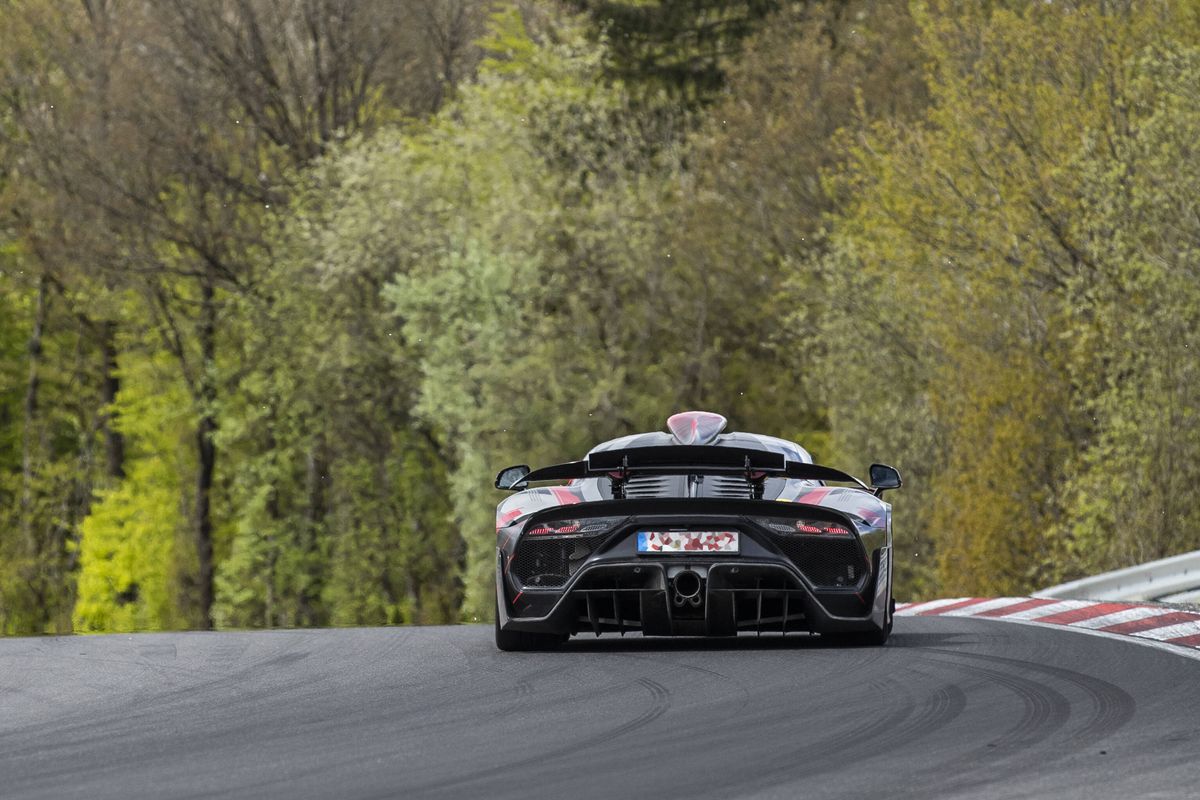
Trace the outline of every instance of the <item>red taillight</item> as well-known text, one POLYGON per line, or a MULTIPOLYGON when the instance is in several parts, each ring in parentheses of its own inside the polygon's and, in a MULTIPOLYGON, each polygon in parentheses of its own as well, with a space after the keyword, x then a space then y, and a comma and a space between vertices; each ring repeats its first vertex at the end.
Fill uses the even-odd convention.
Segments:
POLYGON ((526 532, 529 535, 542 535, 565 534, 577 533, 580 529, 580 525, 576 522, 568 523, 552 523, 535 527, 526 532))
POLYGON ((603 517, 591 518, 543 521, 536 524, 524 532, 527 536, 556 536, 579 535, 587 536, 601 533, 612 528, 619 518, 603 517))
POLYGON ((817 520, 800 520, 780 518, 757 518, 755 521, 773 531, 784 534, 823 535, 848 536, 852 535, 852 531, 841 523, 817 520))

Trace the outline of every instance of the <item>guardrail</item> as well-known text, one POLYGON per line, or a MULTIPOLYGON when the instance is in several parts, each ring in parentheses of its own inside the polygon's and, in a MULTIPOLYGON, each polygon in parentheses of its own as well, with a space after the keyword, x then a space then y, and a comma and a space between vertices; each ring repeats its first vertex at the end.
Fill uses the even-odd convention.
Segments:
POLYGON ((1034 593, 1033 597, 1067 599, 1123 600, 1152 600, 1165 602, 1200 603, 1200 551, 1188 553, 1054 586, 1034 593))

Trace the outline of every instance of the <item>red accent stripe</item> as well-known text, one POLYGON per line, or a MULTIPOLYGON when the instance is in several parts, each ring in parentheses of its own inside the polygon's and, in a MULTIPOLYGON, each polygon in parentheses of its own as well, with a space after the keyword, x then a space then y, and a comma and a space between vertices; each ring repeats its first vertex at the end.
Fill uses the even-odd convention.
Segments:
POLYGON ((1181 623, 1198 620, 1197 615, 1185 612, 1173 612, 1162 615, 1113 625, 1105 627, 1099 630, 1112 633, 1130 634, 1181 623))
POLYGON ((581 502, 580 498, 568 489, 564 487, 551 487, 551 490, 560 504, 565 505, 573 504, 581 502))
POLYGON ((1200 633, 1166 640, 1168 643, 1177 645, 1193 647, 1200 647, 1200 633))
POLYGON ((981 612, 974 616, 982 618, 997 618, 1059 602, 1061 601, 1054 599, 1037 598, 1031 599, 1005 607, 992 609, 981 612))
POLYGON ((515 605, 515 604, 523 594, 523 590, 518 592, 516 596, 513 599, 512 603, 515 605))
POLYGON ((501 515, 499 519, 498 529, 506 525, 521 514, 521 509, 514 509, 501 515))
POLYGON ((796 498, 795 502, 814 504, 818 503, 830 492, 830 488, 816 489, 796 498))
POLYGON ((1099 603, 1046 616, 1040 617, 1035 621, 1040 623, 1061 624, 1069 624, 1086 620, 1133 607, 1125 603, 1108 602, 1110 603, 1099 603))
POLYGON ((919 612, 915 616, 930 616, 939 615, 946 612, 979 604, 989 601, 992 598, 973 598, 966 600, 925 611, 919 612))

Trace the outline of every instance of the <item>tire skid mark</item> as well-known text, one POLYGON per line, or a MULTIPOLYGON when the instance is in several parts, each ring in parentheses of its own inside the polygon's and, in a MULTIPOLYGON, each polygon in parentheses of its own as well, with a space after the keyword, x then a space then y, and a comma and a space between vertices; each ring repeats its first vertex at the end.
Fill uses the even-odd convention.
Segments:
POLYGON ((927 774, 937 776, 928 783, 912 786, 916 796, 946 796, 980 787, 993 786, 1000 782, 1027 758, 1035 758, 1039 769, 1068 756, 1070 752, 1036 747, 1064 727, 1071 717, 1070 701, 1059 692, 1040 683, 999 669, 993 669, 969 662, 970 658, 990 662, 998 662, 1001 667, 1024 662, 945 650, 930 650, 950 657, 934 657, 930 661, 949 665, 976 675, 1013 693, 1020 700, 1024 709, 1020 720, 1006 731, 980 747, 966 750, 932 765, 927 774))
MULTIPOLYGON (((222 673, 212 666, 196 672, 205 679, 189 684, 175 686, 153 694, 136 693, 114 701, 109 709, 126 730, 137 732, 145 724, 150 724, 167 712, 191 705, 203 707, 202 693, 228 686, 236 689, 245 684, 242 679, 258 673, 273 659, 294 655, 293 651, 307 643, 304 637, 292 635, 285 640, 283 647, 272 648, 252 660, 234 665, 230 671, 222 673)), ((50 730, 57 732, 54 749, 84 745, 91 740, 90 732, 100 728, 111 729, 112 719, 106 715, 97 716, 94 712, 78 711, 58 719, 0 733, 0 741, 13 737, 25 742, 32 736, 50 730)), ((250 692, 235 692, 224 700, 229 704, 240 704, 279 696, 276 688, 265 688, 250 692)), ((85 656, 79 658, 84 661, 117 663, 152 674, 157 668, 141 659, 116 659, 85 656)), ((226 644, 219 649, 239 655, 246 652, 255 641, 251 639, 248 643, 226 644)), ((12 752, 33 752, 18 746, 8 749, 12 752)), ((237 634, 240 638, 249 634, 237 634)))
MULTIPOLYGON (((467 712, 456 719, 434 721, 406 726, 404 733, 410 735, 430 729, 450 727, 478 717, 484 706, 480 703, 495 695, 493 688, 457 698, 467 706, 467 712)), ((592 746, 594 737, 603 740, 614 737, 606 733, 552 750, 542 751, 537 755, 514 762, 510 765, 517 769, 538 765, 546 758, 552 759, 571 754, 575 749, 592 746)), ((597 700, 642 683, 642 681, 601 684, 584 693, 576 693, 571 696, 571 702, 577 703, 597 700)), ((436 784, 412 789, 431 794, 440 792, 443 787, 458 786, 493 777, 495 773, 492 767, 465 774, 452 781, 440 781, 436 784)), ((394 718, 396 712, 393 708, 377 707, 366 713, 357 714, 356 721, 361 725, 394 718)), ((328 769, 328 765, 315 764, 292 769, 287 780, 292 781, 322 774, 328 769)), ((355 765, 364 767, 378 761, 379 753, 374 752, 339 761, 341 766, 355 765)), ((560 665, 533 672, 528 678, 562 671, 568 667, 560 665)), ((264 781, 251 788, 264 789, 278 783, 278 778, 264 781)), ((651 721, 645 712, 635 721, 639 723, 634 729, 651 721)), ((302 738, 308 733, 298 729, 290 731, 290 735, 302 738)), ((187 797, 210 797, 209 793, 201 792, 187 797)), ((390 800, 395 797, 394 792, 379 796, 390 800)), ((670 693, 659 684, 649 681, 664 692, 670 693)), ((252 727, 258 724, 253 720, 247 720, 247 725, 252 727)), ((405 713, 416 713, 419 717, 421 713, 408 709, 405 713)), ((460 792, 450 792, 451 796, 461 796, 460 792)), ((627 723, 620 728, 629 728, 631 723, 627 723)))
POLYGON ((811 759, 820 764, 817 774, 827 768, 822 763, 828 755, 843 751, 847 746, 869 743, 875 739, 890 734, 910 717, 916 708, 916 703, 910 690, 901 682, 890 679, 870 683, 865 695, 871 697, 886 697, 899 700, 888 713, 868 714, 860 724, 830 737, 800 748, 794 756, 799 760, 811 759))
MULTIPOLYGON (((418 721, 405 726, 404 735, 423 734, 440 729, 457 727, 478 718, 481 713, 496 717, 508 716, 520 707, 520 700, 508 702, 503 706, 496 709, 495 704, 501 701, 494 690, 461 695, 454 703, 462 709, 457 713, 429 720, 428 715, 430 711, 445 709, 445 703, 439 704, 436 709, 428 708, 416 711, 412 717, 418 721)), ((369 712, 360 713, 357 718, 361 724, 383 722, 394 717, 395 711, 391 709, 380 709, 369 712)), ((503 699, 510 699, 512 695, 508 694, 503 699)), ((513 689, 520 693, 519 686, 513 689)), ((405 709, 406 714, 410 713, 411 709, 405 709)))
MULTIPOLYGON (((3 796, 62 796, 70 786, 97 796, 140 779, 174 797, 271 796, 433 797, 494 796, 720 798, 748 795, 837 798, 891 796, 916 798, 1045 797, 1064 787, 1099 798, 1139 796, 1190 797, 1197 731, 1191 672, 1133 653, 1062 647, 1033 627, 1012 625, 1012 635, 981 635, 946 618, 947 635, 930 623, 896 646, 869 650, 814 646, 639 644, 572 649, 545 656, 495 656, 485 640, 490 629, 425 632, 431 651, 390 665, 381 655, 397 648, 397 636, 321 631, 326 643, 289 633, 231 634, 198 647, 179 637, 179 653, 192 674, 182 673, 158 641, 137 651, 143 661, 102 676, 113 688, 79 693, 89 703, 76 709, 52 707, 58 721, 14 724, 0 734, 0 773, 11 771, 3 796), (1101 748, 1165 777, 1145 783, 1113 758, 1098 755, 1101 748), (79 725, 83 713, 104 716, 79 725), (55 730, 27 736, 45 723, 55 730)), ((114 661, 120 647, 93 648, 98 660, 114 661)))
MULTIPOLYGON (((721 725, 702 724, 690 732, 689 739, 698 749, 712 748, 719 751, 727 741, 738 736, 762 738, 766 731, 781 727, 786 730, 795 726, 798 718, 796 708, 787 702, 789 686, 795 679, 796 664, 783 662, 784 672, 779 675, 773 674, 769 685, 758 684, 752 692, 739 685, 745 699, 739 706, 740 715, 727 715, 721 725), (746 712, 747 706, 759 706, 753 710, 746 712)), ((826 688, 806 700, 803 715, 814 718, 826 718, 837 715, 839 708, 861 707, 864 696, 863 685, 855 682, 853 676, 886 655, 879 649, 869 650, 837 651, 839 656, 853 651, 857 660, 839 670, 817 673, 805 679, 822 681, 826 688)), ((907 687, 895 683, 894 679, 888 679, 882 684, 877 681, 869 685, 888 687, 882 701, 886 704, 894 694, 905 695, 908 691, 907 687)), ((805 655, 813 656, 834 651, 815 650, 805 655)), ((870 726, 872 719, 866 718, 864 725, 870 726)))
POLYGON ((935 658, 931 660, 950 664, 984 677, 991 682, 1004 687, 1017 696, 1024 708, 1021 719, 1008 730, 991 741, 983 750, 990 751, 996 748, 1007 749, 1025 749, 1035 745, 1052 735, 1066 724, 1071 715, 1071 705, 1068 699, 1059 692, 1035 681, 998 669, 993 669, 952 659, 935 658))
MULTIPOLYGON (((757 736, 772 729, 793 727, 797 721, 797 709, 789 701, 787 689, 774 681, 750 696, 749 711, 745 703, 739 708, 740 716, 728 715, 723 724, 718 726, 704 725, 689 733, 690 740, 699 748, 718 748, 733 735, 757 736)), ((858 707, 863 696, 863 687, 844 685, 830 688, 819 697, 812 698, 805 706, 805 714, 817 718, 836 717, 839 709, 858 707)))
POLYGON ((616 728, 602 735, 596 736, 577 746, 582 747, 589 747, 611 741, 647 725, 663 715, 669 708, 671 704, 671 693, 664 685, 647 678, 640 678, 636 682, 647 690, 652 700, 651 706, 637 717, 616 728))
POLYGON ((758 770, 754 779, 747 782, 743 776, 735 782, 726 782, 716 786, 711 783, 696 787, 696 793, 724 797, 737 796, 786 784, 792 781, 841 770, 848 753, 860 748, 867 752, 878 752, 881 740, 893 740, 896 747, 902 744, 892 736, 914 712, 916 704, 911 692, 901 681, 887 679, 869 683, 863 696, 886 698, 894 703, 893 707, 869 714, 857 724, 783 754, 777 754, 773 761, 779 765, 758 770))
POLYGON ((521 711, 528 711, 530 708, 529 704, 540 692, 535 688, 534 682, 568 671, 569 665, 564 664, 535 671, 518 680, 509 699, 508 704, 495 712, 497 717, 505 717, 521 711))
POLYGON ((1136 701, 1129 693, 1112 683, 1077 671, 1041 663, 998 656, 988 656, 941 649, 932 649, 928 652, 933 652, 1009 665, 1062 680, 1077 687, 1087 695, 1093 706, 1093 717, 1076 734, 1090 743, 1105 738, 1126 725, 1136 713, 1136 701))
MULTIPOLYGON (((267 701, 277 702, 287 697, 308 701, 318 683, 328 678, 327 674, 303 676, 287 669, 307 658, 318 631, 264 631, 255 633, 215 634, 224 637, 235 637, 233 641, 223 641, 211 649, 209 664, 203 671, 195 671, 205 679, 185 685, 173 685, 156 693, 140 692, 117 698, 104 706, 105 713, 84 718, 85 711, 76 711, 56 720, 3 732, 0 739, 18 738, 20 742, 5 746, 5 752, 12 755, 34 755, 88 748, 95 742, 97 732, 103 732, 105 738, 137 737, 146 726, 150 726, 167 713, 187 713, 189 708, 207 712, 216 705, 232 708, 250 708, 267 701), (279 667, 286 673, 277 685, 245 689, 247 679, 263 672, 280 672, 279 667), (40 729, 53 729, 57 734, 51 744, 34 745, 34 738, 40 729), (227 665, 227 672, 217 672, 221 665, 227 665)), ((252 714, 238 716, 222 731, 226 735, 253 728, 257 724, 252 714)), ((389 646, 384 648, 387 653, 412 636, 409 630, 397 630, 397 635, 387 637, 389 646)), ((144 670, 155 666, 137 661, 123 660, 130 667, 144 670)), ((379 710, 375 716, 386 719, 385 711, 379 710)), ((206 638, 214 634, 184 634, 206 638)), ((487 696, 481 691, 476 693, 481 700, 487 696)), ((454 692, 453 686, 447 686, 445 692, 454 692)))
POLYGON ((738 709, 743 709, 749 704, 751 696, 749 691, 744 684, 736 680, 732 676, 716 670, 698 666, 694 664, 683 663, 661 658, 656 658, 649 654, 620 653, 620 655, 631 660, 648 662, 659 668, 676 669, 683 669, 699 673, 708 678, 718 678, 726 688, 735 688, 740 695, 742 699, 738 709))
POLYGON ((946 726, 962 714, 967 706, 967 695, 958 684, 952 683, 941 687, 928 698, 923 709, 910 721, 902 725, 895 733, 896 737, 906 742, 912 741, 946 726))
MULTIPOLYGON (((434 720, 407 725, 404 732, 409 735, 416 733, 461 725, 479 717, 484 713, 493 718, 500 719, 522 711, 530 710, 529 701, 539 693, 534 687, 535 680, 566 671, 566 664, 538 670, 517 681, 510 690, 499 696, 495 688, 482 689, 468 694, 461 694, 455 698, 455 705, 461 707, 461 712, 434 720), (501 707, 493 709, 494 704, 504 702, 501 707)), ((599 698, 625 688, 623 684, 605 684, 596 687, 583 694, 575 693, 570 698, 571 703, 599 698)), ((378 709, 368 713, 359 714, 358 720, 362 723, 391 719, 395 714, 394 709, 378 709)), ((435 705, 404 709, 406 714, 414 714, 418 720, 429 711, 446 707, 445 703, 441 701, 435 705)))

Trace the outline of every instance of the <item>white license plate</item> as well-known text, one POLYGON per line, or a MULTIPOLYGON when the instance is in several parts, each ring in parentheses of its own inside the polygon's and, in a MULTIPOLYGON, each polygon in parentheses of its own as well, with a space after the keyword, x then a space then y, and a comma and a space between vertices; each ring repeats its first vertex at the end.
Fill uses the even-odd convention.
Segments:
POLYGON ((739 533, 735 531, 637 531, 637 548, 639 553, 658 554, 688 554, 733 553, 739 552, 739 533))

